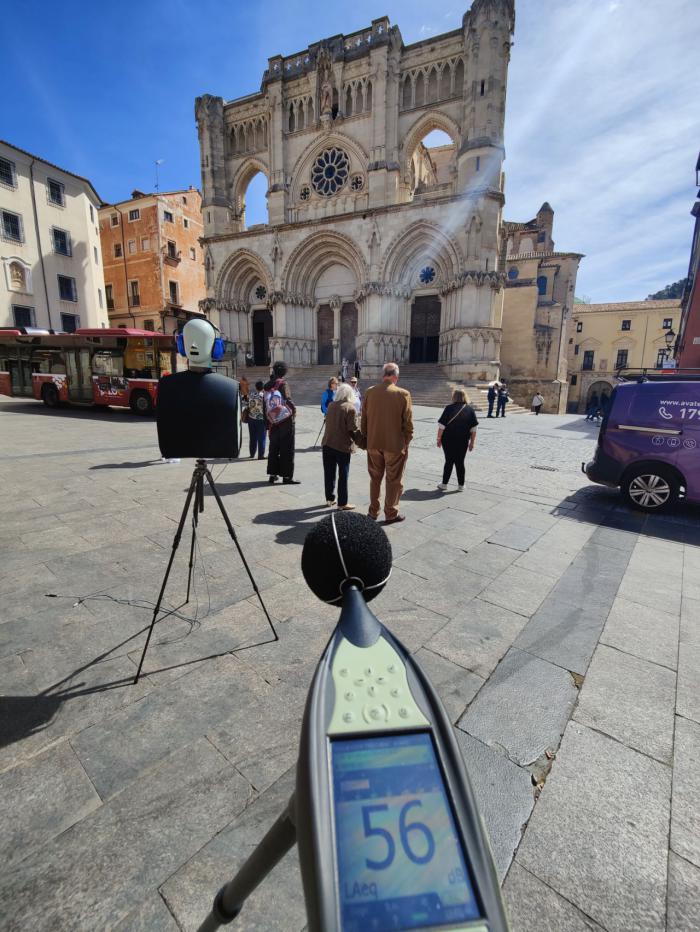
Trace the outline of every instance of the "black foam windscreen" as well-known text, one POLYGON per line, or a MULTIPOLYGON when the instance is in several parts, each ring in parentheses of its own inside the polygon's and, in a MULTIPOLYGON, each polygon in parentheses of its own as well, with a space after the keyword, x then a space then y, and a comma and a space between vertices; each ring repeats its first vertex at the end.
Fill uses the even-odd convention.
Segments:
POLYGON ((301 565, 304 577, 311 590, 323 601, 337 604, 341 602, 344 586, 354 583, 362 590, 365 600, 369 601, 381 591, 391 572, 392 562, 391 546, 385 533, 377 523, 367 516, 354 513, 337 511, 320 521, 307 535, 303 547, 301 565))

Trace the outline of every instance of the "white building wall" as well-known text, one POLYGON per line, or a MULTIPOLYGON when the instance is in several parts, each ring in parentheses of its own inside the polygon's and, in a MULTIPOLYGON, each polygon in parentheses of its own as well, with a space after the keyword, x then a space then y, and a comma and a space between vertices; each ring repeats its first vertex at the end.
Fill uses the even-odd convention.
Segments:
POLYGON ((14 185, 0 184, 0 209, 21 216, 22 242, 13 241, 0 226, 0 326, 15 326, 14 306, 32 308, 33 325, 42 329, 63 330, 61 314, 77 316, 77 326, 99 328, 108 326, 98 222, 99 198, 88 182, 0 141, 0 157, 13 165, 14 185), (66 256, 55 251, 53 228, 66 232, 69 238, 71 255, 66 256), (76 300, 61 300, 58 275, 74 279, 76 300), (48 179, 62 184, 63 205, 52 203, 48 195, 48 179), (18 275, 18 265, 22 270, 22 277, 18 275))

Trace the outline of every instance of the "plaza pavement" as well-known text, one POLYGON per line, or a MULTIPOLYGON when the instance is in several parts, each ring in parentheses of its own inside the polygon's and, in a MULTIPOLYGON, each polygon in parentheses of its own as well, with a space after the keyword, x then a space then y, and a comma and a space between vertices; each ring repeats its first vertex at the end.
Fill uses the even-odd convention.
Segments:
MULTIPOLYGON (((0 399, 0 737, 1 930, 195 930, 215 892, 243 861, 289 798, 305 690, 338 613, 315 600, 300 575, 300 546, 309 527, 324 514, 320 452, 311 448, 321 420, 316 409, 300 409, 297 434, 297 487, 267 487, 263 464, 246 460, 214 466, 218 485, 281 639, 272 644, 259 606, 211 497, 202 516, 192 603, 157 627, 141 683, 131 685, 191 473, 191 462, 160 464, 153 423, 119 410, 46 410, 40 403, 0 399)), ((698 510, 679 508, 667 517, 637 515, 622 507, 615 492, 589 485, 579 466, 592 452, 596 428, 577 416, 516 416, 482 423, 476 452, 469 455, 467 492, 437 493, 442 458, 434 446, 436 409, 418 408, 403 501, 407 522, 387 528, 394 554, 394 575, 372 608, 425 665, 453 718, 491 841, 516 932, 695 932, 700 926, 700 530, 698 510)), ((233 929, 303 930, 305 917, 296 855, 292 851, 253 895, 233 929)), ((351 500, 366 508, 367 477, 362 453, 351 468, 351 500)), ((185 536, 168 596, 171 606, 182 601, 188 543, 185 536)))

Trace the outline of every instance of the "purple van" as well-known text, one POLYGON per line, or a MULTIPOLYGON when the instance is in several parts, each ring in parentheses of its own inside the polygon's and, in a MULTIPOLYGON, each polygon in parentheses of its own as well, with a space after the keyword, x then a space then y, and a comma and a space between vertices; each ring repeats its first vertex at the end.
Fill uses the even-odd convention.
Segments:
POLYGON ((681 498, 689 502, 700 502, 700 382, 661 373, 634 381, 623 381, 613 390, 608 412, 602 423, 593 460, 581 466, 588 478, 595 482, 620 488, 627 501, 634 507, 650 512, 659 511, 681 498))

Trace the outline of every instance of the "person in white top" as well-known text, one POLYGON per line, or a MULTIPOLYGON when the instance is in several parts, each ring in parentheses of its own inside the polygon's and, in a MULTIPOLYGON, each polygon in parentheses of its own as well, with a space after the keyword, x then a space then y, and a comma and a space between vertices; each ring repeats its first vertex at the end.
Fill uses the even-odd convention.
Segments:
POLYGON ((354 395, 354 405, 358 416, 361 412, 362 402, 362 398, 361 393, 358 387, 358 380, 354 375, 350 380, 350 385, 353 391, 354 395))
POLYGON ((532 402, 532 408, 535 414, 538 415, 542 406, 544 402, 544 398, 543 397, 538 390, 534 396, 532 402))

